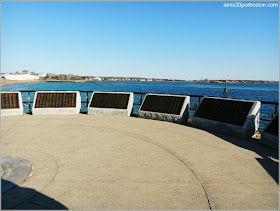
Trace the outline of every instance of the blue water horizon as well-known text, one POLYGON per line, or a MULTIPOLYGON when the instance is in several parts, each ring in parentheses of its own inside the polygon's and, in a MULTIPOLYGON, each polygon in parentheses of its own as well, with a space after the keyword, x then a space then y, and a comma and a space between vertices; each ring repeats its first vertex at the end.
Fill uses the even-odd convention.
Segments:
MULTIPOLYGON (((96 82, 38 82, 17 84, 9 85, 1 87, 2 91, 27 91, 31 90, 36 91, 109 91, 132 92, 155 93, 177 94, 186 95, 198 95, 207 96, 222 97, 225 86, 225 83, 204 83, 182 82, 164 82, 120 81, 104 81, 100 84, 96 82)), ((249 100, 255 100, 275 102, 279 102, 279 84, 269 83, 228 83, 227 86, 228 94, 228 98, 244 99, 249 100)))
MULTIPOLYGON (((183 95, 196 95, 218 97, 222 97, 225 87, 225 83, 205 83, 183 82, 157 82, 135 81, 104 81, 100 84, 96 82, 39 82, 15 84, 1 87, 2 91, 89 91, 88 100, 85 92, 81 92, 81 98, 83 102, 85 102, 89 100, 93 91, 127 92, 152 93, 161 93, 183 95)), ((227 83, 227 94, 228 98, 264 101, 279 103, 279 84, 269 83, 227 83)), ((262 104, 261 109, 261 118, 267 119, 269 120, 275 111, 275 106, 273 105, 262 104)), ((134 101, 133 114, 137 115, 140 105, 140 95, 135 94, 134 101)), ((200 100, 197 98, 191 97, 191 109, 200 100)), ((23 100, 28 102, 28 93, 22 93, 23 100)), ((261 121, 260 126, 260 130, 262 130, 268 122, 261 121)), ((81 111, 86 112, 87 108, 87 104, 83 103, 81 111)), ((29 109, 28 105, 24 105, 24 111, 27 113, 29 109)), ((34 97, 34 92, 30 94, 31 102, 32 102, 34 97)), ((190 118, 191 120, 194 110, 190 110, 190 118)), ((142 98, 143 101, 144 94, 142 98)))

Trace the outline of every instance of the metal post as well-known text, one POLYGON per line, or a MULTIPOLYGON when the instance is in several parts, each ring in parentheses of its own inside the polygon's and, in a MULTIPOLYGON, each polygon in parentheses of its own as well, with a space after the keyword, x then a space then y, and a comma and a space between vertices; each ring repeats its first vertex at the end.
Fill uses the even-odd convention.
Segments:
POLYGON ((88 106, 88 91, 87 94, 87 99, 86 97, 87 101, 87 108, 88 106))
POLYGON ((276 115, 278 106, 279 105, 275 104, 275 111, 274 115, 276 115))
POLYGON ((142 92, 140 95, 140 107, 142 103, 142 92))
POLYGON ((225 82, 225 88, 223 94, 223 96, 221 97, 226 98, 227 98, 227 79, 225 82))
POLYGON ((30 98, 30 92, 28 92, 28 97, 29 109, 29 113, 31 113, 31 109, 30 98))

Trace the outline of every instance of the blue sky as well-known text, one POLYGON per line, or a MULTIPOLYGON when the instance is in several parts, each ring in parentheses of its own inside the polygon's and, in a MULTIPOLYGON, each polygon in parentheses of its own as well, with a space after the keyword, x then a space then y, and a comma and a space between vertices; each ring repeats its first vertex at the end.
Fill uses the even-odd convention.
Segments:
POLYGON ((224 2, 50 2, 5 2, 1 3, 1 72, 14 72, 26 69, 41 73, 57 73, 99 76, 120 76, 158 78, 181 79, 191 80, 208 78, 215 79, 279 80, 279 8, 223 8, 224 2))

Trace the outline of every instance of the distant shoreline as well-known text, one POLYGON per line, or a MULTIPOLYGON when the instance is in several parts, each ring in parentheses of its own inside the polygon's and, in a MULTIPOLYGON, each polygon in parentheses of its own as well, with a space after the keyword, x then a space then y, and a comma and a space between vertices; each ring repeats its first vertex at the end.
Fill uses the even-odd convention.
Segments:
POLYGON ((93 81, 76 80, 11 80, 1 79, 1 87, 4 86, 16 84, 26 83, 41 82, 95 82, 93 81))
POLYGON ((44 82, 40 80, 11 80, 1 79, 1 87, 4 86, 15 84, 27 83, 38 82, 44 82))
MULTIPOLYGON (((97 83, 97 81, 85 80, 7 80, 2 78, 1 81, 1 87, 4 86, 16 84, 26 83, 41 82, 79 82, 86 83, 88 82, 97 83)), ((201 80, 203 81, 151 81, 154 82, 182 82, 199 83, 224 83, 226 82, 216 81, 205 81, 201 80)), ((244 83, 268 83, 268 82, 255 81, 249 82, 250 81, 242 82, 231 82, 230 80, 229 84, 233 84, 233 83, 237 84, 244 83)), ((270 82, 271 84, 280 83, 276 81, 270 82)), ((140 81, 143 82, 152 82, 150 81, 140 81)), ((133 82, 140 82, 138 81, 130 81, 133 82)), ((111 81, 109 80, 102 80, 105 81, 111 81)))

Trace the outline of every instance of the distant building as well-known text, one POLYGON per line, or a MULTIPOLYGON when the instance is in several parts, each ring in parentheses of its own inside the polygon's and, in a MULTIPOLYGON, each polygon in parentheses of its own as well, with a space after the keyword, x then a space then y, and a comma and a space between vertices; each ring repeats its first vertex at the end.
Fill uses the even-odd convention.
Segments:
POLYGON ((65 74, 59 74, 58 77, 60 79, 66 79, 67 77, 67 75, 65 74))
POLYGON ((39 76, 38 75, 22 74, 8 74, 10 75, 5 75, 4 78, 8 80, 39 80, 39 76))
POLYGON ((6 76, 10 75, 10 73, 1 73, 1 78, 5 79, 6 76))
POLYGON ((94 77, 93 80, 99 81, 103 80, 99 77, 94 77))
POLYGON ((48 75, 45 73, 40 73, 38 74, 40 78, 42 77, 46 77, 48 75))
POLYGON ((29 70, 22 70, 22 74, 29 74, 30 76, 31 72, 30 70, 29 70))

